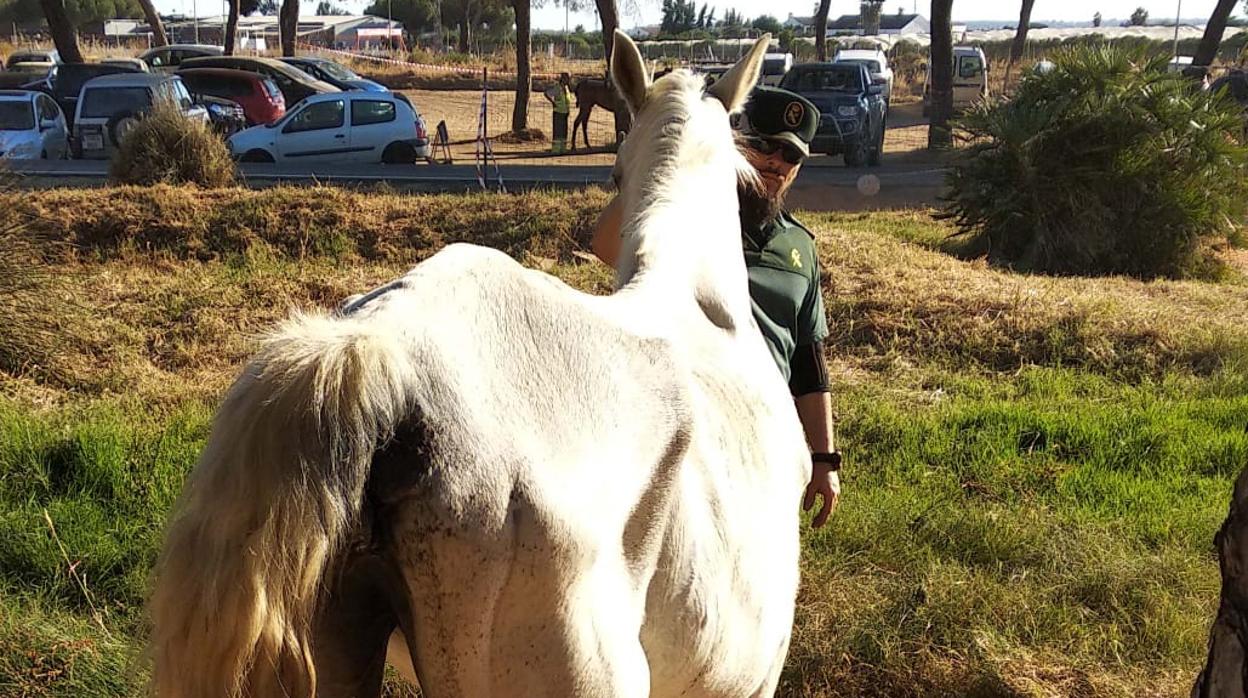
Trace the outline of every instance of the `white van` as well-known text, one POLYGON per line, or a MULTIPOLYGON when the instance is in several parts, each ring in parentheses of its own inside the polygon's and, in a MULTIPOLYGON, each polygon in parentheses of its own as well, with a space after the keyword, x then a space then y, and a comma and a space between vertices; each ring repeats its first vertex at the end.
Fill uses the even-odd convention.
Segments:
MULTIPOLYGON (((988 96, 988 70, 985 55, 981 48, 968 46, 953 46, 954 63, 953 70, 953 107, 955 111, 963 110, 988 96)), ((930 111, 930 95, 931 69, 929 60, 926 73, 923 96, 923 115, 927 116, 930 111)))
POLYGON ((783 77, 793 65, 794 58, 792 53, 765 53, 759 82, 764 85, 778 86, 783 77))

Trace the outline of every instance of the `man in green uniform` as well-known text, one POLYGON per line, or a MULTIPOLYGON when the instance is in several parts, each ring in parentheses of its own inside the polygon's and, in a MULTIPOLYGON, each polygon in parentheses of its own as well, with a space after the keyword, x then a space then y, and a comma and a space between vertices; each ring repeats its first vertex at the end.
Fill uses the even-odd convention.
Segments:
MULTIPOLYGON (((788 381, 812 456, 812 478, 806 489, 803 505, 808 511, 821 496, 822 504, 812 523, 815 528, 822 526, 835 507, 840 493, 840 455, 834 448, 834 428, 822 342, 828 336, 813 235, 782 208, 785 197, 809 151, 818 123, 819 109, 801 96, 774 87, 757 86, 738 123, 744 142, 743 153, 760 176, 761 188, 741 184, 738 191, 744 255, 748 274, 754 317, 783 377, 788 381)), ((613 266, 619 253, 620 208, 613 200, 599 218, 592 244, 595 254, 613 266)))

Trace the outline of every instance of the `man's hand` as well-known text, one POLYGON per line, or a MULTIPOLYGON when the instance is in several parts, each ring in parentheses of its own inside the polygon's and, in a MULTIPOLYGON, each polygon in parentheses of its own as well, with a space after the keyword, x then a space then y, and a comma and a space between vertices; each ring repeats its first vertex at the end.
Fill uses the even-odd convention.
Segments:
POLYGON ((827 464, 819 463, 814 463, 812 467, 812 475, 811 480, 807 486, 803 502, 803 511, 809 511, 815 504, 818 496, 822 496, 822 505, 812 523, 812 528, 821 528, 835 509, 839 499, 840 489, 839 473, 832 470, 827 464))

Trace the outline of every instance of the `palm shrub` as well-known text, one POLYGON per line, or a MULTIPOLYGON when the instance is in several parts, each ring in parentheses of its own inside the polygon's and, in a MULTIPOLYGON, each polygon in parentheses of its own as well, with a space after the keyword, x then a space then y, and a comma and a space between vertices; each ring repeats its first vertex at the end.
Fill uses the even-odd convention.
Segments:
POLYGON ((175 104, 159 99, 153 109, 141 118, 122 142, 110 166, 110 177, 115 183, 137 185, 194 183, 204 187, 230 186, 235 180, 235 166, 225 142, 207 124, 187 119, 175 104))
POLYGON ((1063 274, 1127 274, 1140 277, 1209 277, 1219 270, 1212 246, 1237 240, 1243 202, 1244 145, 1242 115, 1227 98, 1202 91, 1191 81, 1164 70, 1166 60, 1108 46, 1071 48, 1056 55, 1052 72, 1025 77, 1012 100, 978 105, 960 121, 972 144, 951 168, 946 216, 954 219, 972 249, 986 250, 989 260, 1022 270, 1063 274))

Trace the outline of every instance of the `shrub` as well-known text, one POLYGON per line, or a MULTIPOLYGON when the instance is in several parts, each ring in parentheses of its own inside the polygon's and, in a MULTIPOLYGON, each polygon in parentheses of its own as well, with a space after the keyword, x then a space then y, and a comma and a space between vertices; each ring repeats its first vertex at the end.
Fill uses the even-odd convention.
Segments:
POLYGON ((125 138, 111 164, 110 178, 118 183, 137 185, 192 183, 205 187, 227 186, 235 182, 235 167, 227 147, 222 140, 207 124, 187 119, 174 105, 161 103, 141 119, 125 138))
POLYGON ((1221 96, 1201 91, 1194 82, 1164 71, 1165 60, 1105 47, 1071 49, 1056 56, 1054 71, 1026 76, 1012 101, 981 104, 960 121, 972 144, 952 168, 946 216, 954 218, 973 249, 986 250, 990 260, 1023 270, 1065 274, 1127 274, 1140 277, 1208 277, 1219 269, 1210 245, 1235 239, 1243 210, 1244 124, 1239 112, 1221 96))

